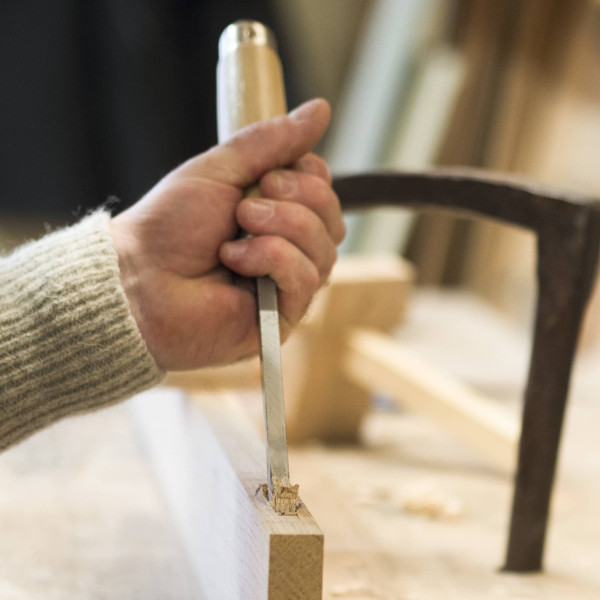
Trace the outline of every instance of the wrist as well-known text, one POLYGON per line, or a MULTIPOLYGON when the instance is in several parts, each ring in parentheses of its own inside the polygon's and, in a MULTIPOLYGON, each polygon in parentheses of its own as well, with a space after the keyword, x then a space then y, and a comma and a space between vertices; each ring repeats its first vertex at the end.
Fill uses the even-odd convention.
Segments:
POLYGON ((111 235, 118 259, 120 281, 129 305, 130 311, 133 316, 139 330, 151 354, 154 356, 147 339, 144 322, 142 309, 140 283, 134 257, 136 256, 135 247, 136 243, 134 239, 120 222, 118 217, 111 219, 109 224, 111 235))

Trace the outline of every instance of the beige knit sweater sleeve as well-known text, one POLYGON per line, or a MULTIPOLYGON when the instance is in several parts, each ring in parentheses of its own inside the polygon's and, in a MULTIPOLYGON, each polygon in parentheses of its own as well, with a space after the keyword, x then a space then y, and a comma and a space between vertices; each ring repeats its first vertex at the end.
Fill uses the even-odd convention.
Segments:
POLYGON ((100 211, 72 227, 48 235, 39 241, 25 245, 0 261, 0 450, 65 416, 97 409, 130 396, 159 382, 163 375, 148 352, 129 309, 127 300, 120 283, 117 257, 109 230, 109 215, 100 211))

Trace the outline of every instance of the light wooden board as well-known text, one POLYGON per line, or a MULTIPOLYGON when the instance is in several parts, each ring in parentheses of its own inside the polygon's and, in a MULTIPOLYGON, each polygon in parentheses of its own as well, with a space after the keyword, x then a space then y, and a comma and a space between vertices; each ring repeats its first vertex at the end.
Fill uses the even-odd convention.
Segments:
POLYGON ((200 585, 207 599, 234 600, 241 598, 252 600, 317 600, 321 598, 323 561, 323 534, 302 501, 296 516, 282 516, 273 512, 261 490, 261 485, 266 483, 265 448, 232 394, 197 395, 189 401, 179 392, 163 389, 145 394, 135 399, 133 407, 142 432, 200 585))
POLYGON ((431 366, 408 348, 386 335, 373 331, 357 329, 350 333, 347 342, 347 351, 345 361, 345 370, 348 376, 368 389, 388 393, 403 406, 436 422, 453 435, 470 445, 498 467, 510 473, 515 467, 518 433, 518 425, 497 408, 492 401, 468 388, 459 381, 431 366))
POLYGON ((9 600, 197 600, 202 598, 178 535, 169 518, 151 470, 139 451, 126 407, 119 405, 96 413, 64 420, 0 454, 0 599, 9 600))
POLYGON ((299 449, 291 453, 291 467, 303 487, 305 498, 322 526, 326 537, 324 600, 565 600, 594 600, 600 596, 600 576, 596 568, 600 557, 599 524, 595 514, 600 488, 593 475, 598 466, 599 442, 589 435, 600 417, 598 407, 581 405, 574 413, 565 439, 567 454, 555 499, 546 570, 544 574, 520 575, 500 572, 506 540, 512 480, 487 467, 475 453, 471 453, 431 422, 409 413, 370 415, 365 424, 361 448, 316 447, 299 449), (324 480, 330 482, 331 495, 323 495, 320 486, 324 480), (431 514, 428 504, 451 508, 431 514))
MULTIPOLYGON (((600 353, 583 355, 575 377, 553 507, 545 573, 540 575, 500 574, 513 482, 430 421, 411 412, 372 414, 366 419, 361 446, 332 447, 318 444, 289 449, 291 474, 326 537, 323 600, 597 600, 600 596, 600 521, 597 516, 600 499, 600 404, 598 400, 600 353), (423 498, 423 491, 443 503, 456 501, 464 508, 452 517, 435 518, 407 506, 405 500, 423 498)), ((7 600, 107 600, 115 598, 154 600, 203 600, 174 526, 153 482, 152 471, 136 445, 126 409, 120 406, 61 422, 0 455, 0 599, 7 600)), ((511 414, 518 416, 521 377, 512 373, 515 365, 496 358, 515 350, 518 339, 494 335, 504 322, 479 319, 477 335, 467 335, 456 323, 473 315, 471 303, 460 309, 459 298, 434 304, 429 299, 420 314, 421 297, 417 293, 408 321, 412 331, 403 339, 413 347, 440 342, 439 328, 430 319, 455 322, 432 361, 466 375, 482 362, 482 354, 491 360, 487 368, 477 368, 477 384, 489 391, 502 379, 499 403, 511 414), (488 331, 490 347, 484 350, 474 341, 488 331), (484 376, 495 385, 484 385, 484 376), (469 363, 461 369, 460 358, 469 363)), ((523 331, 521 340, 523 356, 527 353, 529 334, 523 331)), ((157 425, 166 435, 171 425, 165 420, 157 425)), ((164 451, 174 452, 172 441, 164 451)))
POLYGON ((195 370, 168 373, 165 383, 168 387, 175 387, 191 391, 201 391, 206 392, 214 390, 219 391, 225 389, 260 389, 260 365, 258 357, 229 365, 195 370))
POLYGON ((283 349, 283 369, 289 442, 294 443, 316 438, 331 441, 356 441, 362 419, 371 406, 372 394, 346 376, 342 367, 345 348, 344 341, 348 331, 357 326, 389 332, 399 325, 409 300, 414 274, 412 266, 400 257, 382 256, 347 257, 336 264, 329 284, 317 297, 305 322, 288 341, 283 349))

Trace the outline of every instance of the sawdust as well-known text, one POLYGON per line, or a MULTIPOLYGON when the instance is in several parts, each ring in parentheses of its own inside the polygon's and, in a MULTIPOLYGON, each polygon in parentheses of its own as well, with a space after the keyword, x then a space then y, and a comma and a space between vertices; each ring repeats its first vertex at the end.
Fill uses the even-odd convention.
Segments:
POLYGON ((355 581, 347 584, 334 585, 329 592, 329 597, 340 598, 352 598, 356 600, 360 598, 369 599, 378 599, 383 600, 388 597, 379 589, 366 582, 359 581, 355 581))
POLYGON ((387 486, 367 486, 363 485, 353 493, 353 502, 359 506, 379 508, 387 510, 399 510, 407 514, 424 516, 433 520, 447 520, 456 519, 463 516, 466 511, 465 503, 459 498, 442 489, 434 482, 430 480, 422 480, 398 489, 387 486))
POLYGON ((466 508, 464 502, 458 498, 441 489, 432 482, 425 480, 407 489, 396 497, 395 504, 407 514, 421 515, 434 520, 445 520, 456 519, 463 516, 466 512, 466 508))
POLYGON ((390 501, 391 497, 391 491, 388 487, 376 486, 368 486, 364 485, 356 490, 353 496, 354 503, 360 506, 375 506, 390 501))

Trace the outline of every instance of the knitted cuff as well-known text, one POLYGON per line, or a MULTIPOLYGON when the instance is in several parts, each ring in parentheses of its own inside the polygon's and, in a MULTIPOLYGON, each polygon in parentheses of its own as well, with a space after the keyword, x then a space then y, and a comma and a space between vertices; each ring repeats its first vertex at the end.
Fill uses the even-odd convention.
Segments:
POLYGON ((97 409, 121 400, 160 382, 164 374, 157 366, 149 353, 136 325, 120 282, 117 256, 109 229, 109 214, 98 212, 86 218, 77 225, 51 234, 38 241, 23 246, 7 257, 0 259, 0 450, 65 416, 97 409))

